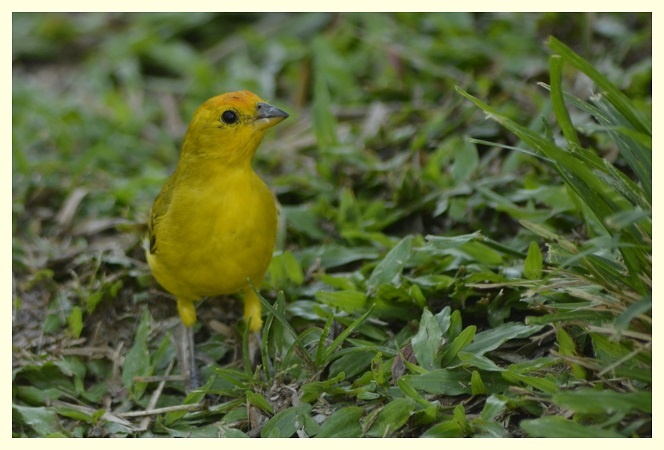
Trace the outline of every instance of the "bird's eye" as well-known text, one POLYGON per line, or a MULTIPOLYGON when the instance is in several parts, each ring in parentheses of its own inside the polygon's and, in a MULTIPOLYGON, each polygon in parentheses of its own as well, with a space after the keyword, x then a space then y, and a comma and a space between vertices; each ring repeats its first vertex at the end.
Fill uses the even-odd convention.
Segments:
POLYGON ((238 116, 236 112, 231 110, 227 110, 222 113, 221 118, 222 121, 227 124, 233 124, 237 122, 238 120, 238 116))

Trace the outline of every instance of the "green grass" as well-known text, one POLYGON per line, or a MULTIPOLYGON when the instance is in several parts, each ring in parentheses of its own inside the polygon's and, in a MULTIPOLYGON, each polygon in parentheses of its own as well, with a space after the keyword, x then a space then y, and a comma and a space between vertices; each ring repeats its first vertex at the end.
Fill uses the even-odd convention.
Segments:
POLYGON ((652 233, 651 14, 216 14, 13 14, 12 214, 13 274, 12 428, 14 437, 247 437, 648 437, 652 435, 652 233), (250 89, 292 115, 268 134, 255 159, 255 167, 279 197, 283 219, 275 255, 261 293, 265 310, 261 367, 254 370, 243 357, 247 336, 237 298, 208 299, 199 304, 196 343, 204 387, 185 393, 174 343, 179 331, 175 302, 153 281, 143 255, 144 225, 153 200, 174 164, 191 112, 206 98, 233 89, 250 89))

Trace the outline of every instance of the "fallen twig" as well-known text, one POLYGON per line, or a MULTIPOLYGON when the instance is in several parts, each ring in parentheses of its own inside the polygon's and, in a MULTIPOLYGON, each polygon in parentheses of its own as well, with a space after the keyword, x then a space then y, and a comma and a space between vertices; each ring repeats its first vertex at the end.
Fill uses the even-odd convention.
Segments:
MULTIPOLYGON (((148 410, 154 409, 162 392, 166 382, 166 380, 162 380, 153 394, 148 405, 148 410)), ((145 431, 148 427, 152 420, 152 416, 146 416, 141 422, 139 429, 141 431, 145 431)), ((173 359, 169 364, 165 372, 165 377, 169 376, 170 373, 174 365, 173 359)))
POLYGON ((133 417, 139 417, 146 416, 163 414, 171 412, 181 411, 185 411, 190 412, 199 411, 204 409, 207 407, 202 403, 198 403, 196 404, 185 404, 146 410, 142 411, 133 411, 122 413, 116 414, 119 416, 124 418, 133 417))

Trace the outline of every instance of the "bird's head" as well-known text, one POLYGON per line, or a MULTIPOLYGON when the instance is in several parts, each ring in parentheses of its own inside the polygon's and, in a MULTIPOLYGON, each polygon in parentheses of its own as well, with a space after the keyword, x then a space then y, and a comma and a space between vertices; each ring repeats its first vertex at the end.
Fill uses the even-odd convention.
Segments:
POLYGON ((223 159, 227 164, 238 163, 248 163, 251 159, 267 130, 287 118, 289 114, 267 103, 254 94, 248 91, 239 91, 219 95, 208 100, 199 107, 195 112, 186 134, 183 146, 182 156, 193 156, 208 159, 223 159))

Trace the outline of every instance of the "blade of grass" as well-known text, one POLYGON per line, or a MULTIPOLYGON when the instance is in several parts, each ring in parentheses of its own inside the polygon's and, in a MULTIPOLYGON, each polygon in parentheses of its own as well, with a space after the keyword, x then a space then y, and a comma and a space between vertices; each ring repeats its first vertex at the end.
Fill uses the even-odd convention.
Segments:
POLYGON ((547 43, 550 49, 559 54, 567 61, 594 81, 605 93, 609 101, 636 129, 644 133, 652 134, 651 128, 651 124, 623 93, 619 90, 602 74, 598 71, 588 62, 556 38, 551 36, 547 43))
MULTIPOLYGON (((295 340, 295 345, 299 348, 301 355, 306 361, 309 366, 313 368, 315 367, 314 363, 307 351, 306 348, 299 338, 298 334, 294 330, 282 312, 276 309, 260 294, 251 281, 249 280, 250 285, 262 303, 263 307, 275 316, 279 321, 292 335, 295 340)), ((280 291, 278 295, 278 301, 280 296, 284 296, 283 291, 280 291)))
MULTIPOLYGON (((626 210, 632 209, 630 203, 623 197, 604 179, 600 177, 588 167, 580 163, 575 155, 559 148, 535 132, 516 123, 485 103, 457 87, 457 91, 485 112, 488 116, 508 129, 529 145, 556 161, 553 165, 565 182, 592 211, 609 234, 613 231, 608 229, 605 220, 609 217, 626 210)), ((629 272, 631 283, 640 294, 645 294, 649 288, 641 277, 645 256, 620 246, 624 262, 629 272)), ((632 244, 638 244, 640 236, 639 231, 632 226, 624 229, 621 237, 623 241, 632 244)))
POLYGON ((515 151, 531 156, 553 163, 554 160, 547 158, 541 154, 524 148, 512 146, 500 143, 488 141, 480 139, 472 138, 467 138, 470 142, 487 146, 492 147, 502 148, 515 151))
POLYGON ((443 354, 441 361, 441 367, 444 368, 450 365, 454 361, 458 354, 464 347, 468 346, 475 336, 477 326, 471 325, 463 330, 453 341, 443 354))
POLYGON ((317 348, 316 353, 314 360, 316 367, 320 367, 324 360, 326 355, 326 350, 325 352, 327 342, 333 323, 334 319, 334 315, 330 314, 327 320, 320 337, 317 348))
MULTIPOLYGON (((607 133, 616 143, 620 152, 636 175, 646 193, 649 203, 652 196, 652 135, 635 129, 630 124, 602 95, 593 95, 590 99, 593 104, 584 101, 571 94, 564 93, 565 101, 594 117, 599 124, 594 130, 607 133)), ((627 186, 637 186, 633 182, 611 164, 607 163, 592 152, 581 152, 584 158, 589 158, 594 167, 604 172, 609 173, 623 184, 627 186)), ((628 190, 623 188, 621 192, 627 197, 626 191, 638 190, 638 196, 643 196, 642 189, 634 187, 628 190)), ((552 89, 552 87, 542 83, 538 84, 546 89, 552 89)), ((573 150, 582 150, 579 146, 573 150)))
POLYGON ((553 55, 550 59, 550 63, 551 99, 554 112, 557 121, 568 143, 569 148, 581 147, 580 142, 575 129, 572 123, 567 109, 564 102, 562 87, 562 73, 563 61, 561 57, 557 55, 553 55))
POLYGON ((372 305, 367 312, 357 319, 350 325, 330 344, 325 353, 323 361, 327 361, 330 356, 356 328, 360 326, 371 314, 375 305, 372 305))

